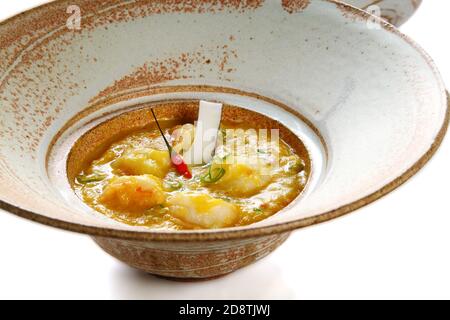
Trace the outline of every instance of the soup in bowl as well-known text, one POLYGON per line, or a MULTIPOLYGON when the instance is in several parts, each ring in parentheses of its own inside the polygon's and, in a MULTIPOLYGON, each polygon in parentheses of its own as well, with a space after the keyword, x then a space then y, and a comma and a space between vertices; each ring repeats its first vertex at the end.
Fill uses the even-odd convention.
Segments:
POLYGON ((180 102, 160 103, 152 108, 164 116, 158 121, 169 144, 168 148, 155 122, 151 118, 150 109, 144 108, 123 114, 96 127, 81 137, 72 150, 68 160, 69 171, 73 189, 84 202, 97 211, 126 224, 154 229, 179 230, 214 229, 250 225, 271 216, 284 208, 301 194, 307 183, 311 166, 307 149, 299 139, 285 127, 273 120, 258 113, 237 107, 225 106, 219 131, 219 138, 212 158, 206 163, 202 162, 188 166, 189 178, 177 171, 171 159, 171 148, 183 158, 191 148, 194 141, 199 102, 180 102), (106 143, 98 139, 92 154, 86 153, 85 139, 91 141, 95 135, 108 137, 106 143), (136 118, 149 119, 148 126, 129 132, 127 122, 134 122, 136 118), (124 132, 103 133, 121 121, 124 132), (117 137, 111 145, 111 137, 117 137))

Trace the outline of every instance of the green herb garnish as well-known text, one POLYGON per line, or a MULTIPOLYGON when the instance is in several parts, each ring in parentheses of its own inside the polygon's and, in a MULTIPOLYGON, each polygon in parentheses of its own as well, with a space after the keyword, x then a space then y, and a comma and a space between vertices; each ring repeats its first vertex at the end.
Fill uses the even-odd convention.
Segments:
POLYGON ((305 170, 305 164, 300 160, 290 165, 290 166, 288 170, 291 172, 300 172, 304 170, 305 170))
POLYGON ((164 188, 167 189, 174 190, 178 190, 182 188, 183 187, 183 183, 179 181, 164 181, 164 188))
POLYGON ((99 182, 107 178, 107 175, 102 174, 98 174, 94 173, 95 174, 86 175, 82 175, 77 177, 77 181, 81 184, 85 184, 95 182, 99 182))
POLYGON ((217 182, 225 175, 226 171, 224 168, 218 168, 212 169, 212 166, 210 166, 207 174, 201 177, 201 179, 200 179, 202 183, 208 183, 208 184, 217 182))

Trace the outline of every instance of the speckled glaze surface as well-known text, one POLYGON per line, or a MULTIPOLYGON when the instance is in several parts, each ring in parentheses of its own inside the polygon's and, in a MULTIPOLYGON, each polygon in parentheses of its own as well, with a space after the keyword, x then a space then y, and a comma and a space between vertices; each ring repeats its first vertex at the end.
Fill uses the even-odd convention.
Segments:
POLYGON ((373 14, 378 13, 390 23, 396 26, 400 26, 408 20, 417 10, 422 2, 422 0, 346 0, 345 2, 358 8, 365 10, 373 11, 369 9, 374 9, 373 14), (378 12, 378 8, 381 10, 378 12))
POLYGON ((3 22, 0 28, 0 208, 26 218, 59 228, 92 235, 107 252, 135 267, 164 276, 204 278, 230 272, 263 256, 281 244, 290 231, 336 218, 369 204, 398 187, 424 166, 438 148, 446 132, 449 118, 445 88, 433 63, 424 51, 391 25, 379 20, 381 29, 368 28, 368 21, 374 20, 364 12, 334 1, 319 0, 309 1, 219 0, 172 1, 72 0, 53 2, 3 22), (278 121, 301 139, 312 155, 312 179, 304 195, 271 218, 247 227, 202 231, 156 231, 121 224, 93 211, 72 194, 65 169, 68 153, 78 137, 98 123, 122 113, 163 101, 180 100, 214 100, 256 111, 278 121), (82 14, 80 29, 68 28, 66 22, 72 15, 66 13, 69 5, 78 5, 82 14), (160 252, 166 257, 163 265, 157 256, 160 252), (185 257, 199 262, 193 266, 185 257))
POLYGON ((289 233, 242 240, 218 241, 204 243, 178 242, 140 242, 96 237, 95 241, 101 248, 114 257, 139 270, 169 278, 194 280, 199 279, 209 279, 228 274, 265 257, 287 240, 289 233))

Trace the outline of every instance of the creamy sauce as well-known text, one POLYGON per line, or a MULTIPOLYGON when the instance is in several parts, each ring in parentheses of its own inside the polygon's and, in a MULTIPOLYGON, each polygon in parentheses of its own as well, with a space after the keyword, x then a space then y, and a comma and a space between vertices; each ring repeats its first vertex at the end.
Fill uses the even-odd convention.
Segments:
MULTIPOLYGON (((188 180, 178 175, 170 162, 169 154, 157 128, 135 132, 110 145, 101 157, 94 161, 77 176, 74 183, 75 192, 87 204, 94 209, 118 221, 135 226, 143 226, 154 229, 186 230, 243 226, 266 219, 284 208, 303 191, 309 176, 307 160, 300 158, 290 146, 281 140, 262 139, 260 135, 245 134, 244 139, 239 140, 238 135, 228 129, 249 129, 233 123, 222 123, 221 132, 230 141, 247 148, 245 152, 226 145, 219 146, 211 163, 189 167, 194 178, 188 180)), ((165 134, 180 154, 189 146, 189 142, 182 138, 186 132, 194 130, 192 125, 175 125, 169 122, 164 122, 165 134)))

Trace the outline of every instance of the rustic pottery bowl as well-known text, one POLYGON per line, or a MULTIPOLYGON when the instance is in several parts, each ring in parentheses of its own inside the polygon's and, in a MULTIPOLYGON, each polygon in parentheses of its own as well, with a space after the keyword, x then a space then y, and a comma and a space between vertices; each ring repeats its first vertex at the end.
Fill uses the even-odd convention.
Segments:
POLYGON ((422 0, 346 0, 342 1, 354 6, 370 12, 374 14, 378 14, 390 23, 396 26, 399 26, 406 22, 417 10, 422 2, 422 0), (371 9, 374 9, 373 13, 371 9))
POLYGON ((367 28, 368 13, 336 2, 323 0, 305 1, 169 1, 71 0, 53 2, 7 20, 0 24, 0 208, 25 218, 58 228, 91 235, 106 252, 134 267, 150 273, 173 278, 207 278, 226 274, 264 257, 285 241, 291 231, 340 217, 376 200, 398 187, 424 166, 440 145, 448 125, 448 112, 446 91, 436 68, 425 52, 391 25, 380 20, 381 29, 367 28), (313 160, 312 176, 305 193, 286 208, 271 218, 251 226, 218 230, 192 231, 157 231, 120 224, 90 209, 73 194, 68 181, 67 160, 72 147, 79 137, 106 120, 133 110, 140 110, 161 102, 200 99, 214 100, 256 111, 282 124, 303 141, 313 160), (82 21, 77 20, 79 9, 82 21))

